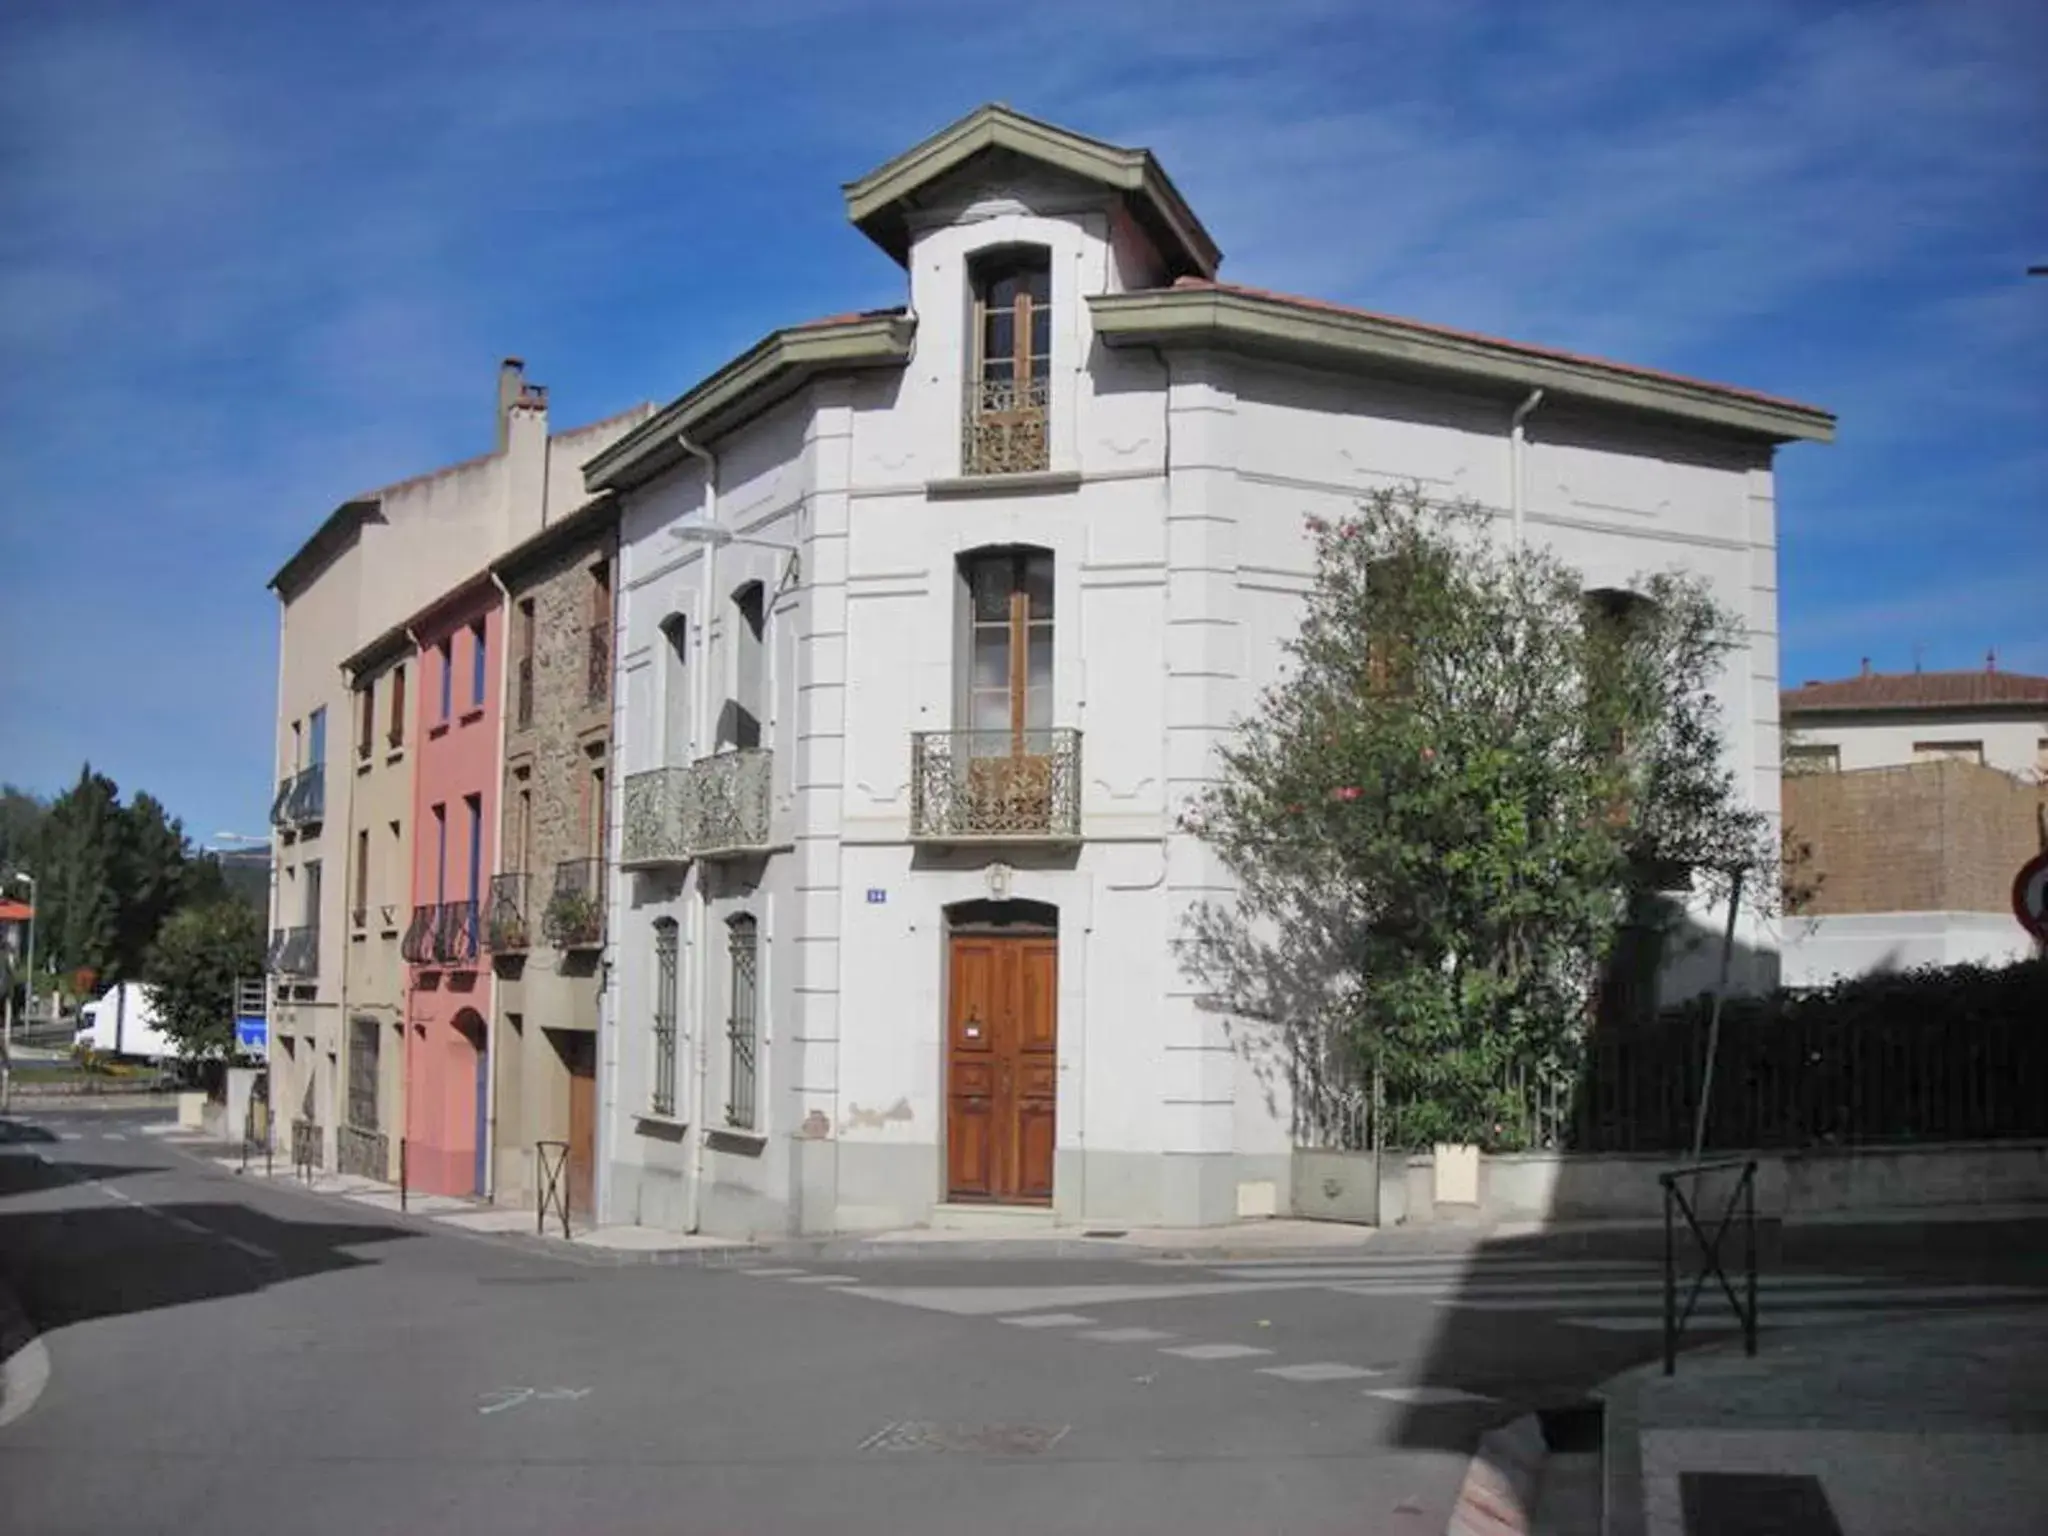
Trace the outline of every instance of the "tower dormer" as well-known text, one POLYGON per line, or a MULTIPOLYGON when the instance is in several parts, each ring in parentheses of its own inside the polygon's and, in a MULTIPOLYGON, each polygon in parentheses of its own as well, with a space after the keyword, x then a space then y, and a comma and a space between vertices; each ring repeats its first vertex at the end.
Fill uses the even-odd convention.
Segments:
POLYGON ((959 476, 996 476, 1071 467, 1077 380, 1090 350, 1086 300, 1098 295, 1164 286, 1183 276, 1214 277, 1221 254, 1149 150, 1112 146, 993 105, 983 107, 844 188, 850 220, 905 268, 920 334, 914 386, 943 397, 958 420, 959 476))

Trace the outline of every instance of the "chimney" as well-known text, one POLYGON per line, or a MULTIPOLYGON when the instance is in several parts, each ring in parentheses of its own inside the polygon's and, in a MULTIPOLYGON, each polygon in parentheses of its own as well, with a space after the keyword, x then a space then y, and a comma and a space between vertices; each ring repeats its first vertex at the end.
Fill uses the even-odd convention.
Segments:
POLYGON ((1868 678, 1871 674, 1871 662, 1869 657, 1867 655, 1861 659, 1861 676, 1868 678))
POLYGON ((509 445, 509 419, 512 408, 522 398, 524 370, 524 361, 515 357, 508 357, 502 360, 499 371, 496 413, 496 451, 502 453, 509 445))
POLYGON ((1995 673, 1997 669, 1997 661, 1995 648, 1987 650, 1985 670, 1989 673, 1995 673))

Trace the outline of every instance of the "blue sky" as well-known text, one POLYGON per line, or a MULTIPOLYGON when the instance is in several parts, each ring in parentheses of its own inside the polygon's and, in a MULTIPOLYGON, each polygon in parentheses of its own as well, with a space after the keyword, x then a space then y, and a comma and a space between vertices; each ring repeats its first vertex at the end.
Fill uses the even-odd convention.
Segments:
POLYGON ((776 324, 900 299, 900 272, 845 224, 837 187, 985 99, 1157 152, 1226 251, 1225 277, 1784 393, 1840 412, 1840 443, 1785 452, 1779 482, 1787 681, 1879 667, 2003 665, 2048 673, 2048 280, 2022 276, 2048 254, 2048 9, 2025 0, 1913 4, 1499 5, 1487 0, 1331 0, 928 3, 360 0, 346 6, 14 0, 0 12, 0 597, 11 663, 0 678, 0 779, 52 790, 84 760, 164 799, 195 834, 261 830, 269 798, 276 617, 265 579, 340 498, 488 448, 496 358, 522 354, 565 425, 678 392, 776 324))

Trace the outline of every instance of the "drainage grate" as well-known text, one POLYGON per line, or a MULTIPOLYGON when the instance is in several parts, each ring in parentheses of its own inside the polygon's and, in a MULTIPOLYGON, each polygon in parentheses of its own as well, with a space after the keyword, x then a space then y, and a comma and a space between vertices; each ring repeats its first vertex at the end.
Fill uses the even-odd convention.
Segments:
POLYGON ((996 1424, 988 1425, 947 1425, 918 1421, 901 1421, 887 1424, 866 1438, 859 1447, 862 1451, 893 1453, 920 1452, 959 1452, 1002 1455, 1038 1455, 1050 1450, 1068 1434, 1069 1425, 996 1424))

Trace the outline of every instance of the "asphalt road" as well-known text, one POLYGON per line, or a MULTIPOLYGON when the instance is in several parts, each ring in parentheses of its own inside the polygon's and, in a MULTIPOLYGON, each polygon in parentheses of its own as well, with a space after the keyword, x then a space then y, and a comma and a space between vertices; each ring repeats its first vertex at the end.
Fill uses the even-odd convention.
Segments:
MULTIPOLYGON (((665 1532, 1137 1532, 1440 1532, 1478 1433, 1533 1406, 1556 1403, 1657 1352, 1650 1238, 1493 1245, 1477 1256, 1396 1240, 1357 1257, 1201 1262, 941 1258, 837 1263, 749 1255, 699 1264, 598 1264, 239 1178, 145 1133, 142 1115, 85 1112, 19 1117, 0 1133, 0 1278, 42 1331, 51 1374, 34 1407, 0 1431, 0 1532, 61 1533, 665 1532)), ((1833 1323, 1908 1310, 2012 1303, 1997 1287, 2048 1288, 2048 1246, 2039 1227, 1801 1230, 1772 1245, 1765 1314, 1833 1323)))

